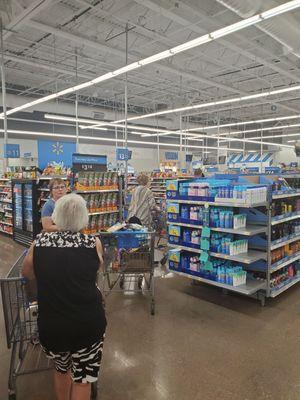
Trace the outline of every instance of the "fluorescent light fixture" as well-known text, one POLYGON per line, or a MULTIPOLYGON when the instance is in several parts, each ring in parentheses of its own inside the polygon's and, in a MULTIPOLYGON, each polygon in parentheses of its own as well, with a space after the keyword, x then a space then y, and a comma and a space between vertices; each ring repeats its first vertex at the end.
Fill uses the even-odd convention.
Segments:
MULTIPOLYGON (((226 127, 244 125, 248 125, 257 123, 261 123, 277 121, 300 118, 300 115, 289 115, 291 116, 276 117, 257 120, 244 121, 233 123, 224 124, 207 126, 198 127, 186 129, 184 130, 190 132, 193 131, 205 131, 213 129, 217 129, 226 127)), ((224 135, 224 133, 219 133, 219 135, 224 135)), ((235 134, 235 132, 231 132, 231 134, 235 134)))
MULTIPOLYGON (((275 7, 269 10, 225 27, 194 39, 172 48, 135 62, 115 70, 107 73, 89 81, 74 86, 53 94, 35 100, 9 110, 5 114, 10 115, 19 111, 24 110, 37 104, 40 104, 54 99, 66 94, 74 92, 113 78, 120 75, 157 61, 159 61, 173 56, 184 51, 200 46, 211 41, 241 30, 247 27, 255 25, 259 22, 290 11, 300 7, 300 0, 292 0, 280 6, 275 7)), ((3 117, 3 112, 0 116, 3 117)))
POLYGON ((262 19, 261 15, 255 15, 255 16, 245 19, 233 24, 226 27, 218 30, 212 33, 211 35, 213 39, 217 39, 226 35, 233 33, 237 31, 248 27, 262 21, 262 19))
POLYGON ((295 143, 297 141, 295 140, 289 140, 286 142, 291 143, 295 143))
MULTIPOLYGON (((256 141, 251 139, 230 138, 225 139, 222 139, 221 140, 225 142, 226 141, 232 142, 233 141, 245 143, 249 143, 258 144, 260 145, 263 144, 271 146, 277 146, 290 148, 294 146, 292 146, 269 142, 256 141)), ((201 134, 200 134, 197 136, 204 138, 211 139, 215 139, 220 140, 220 138, 217 136, 209 136, 201 134)))
POLYGON ((280 14, 290 11, 291 11, 299 7, 299 0, 293 0, 295 1, 290 1, 278 6, 271 9, 262 13, 261 14, 262 19, 268 19, 280 14))
MULTIPOLYGON (((262 135, 262 139, 269 138, 274 138, 274 139, 278 138, 281 139, 279 138, 291 137, 300 136, 300 133, 296 133, 288 134, 284 133, 286 134, 278 135, 273 135, 263 136, 262 135)), ((250 138, 253 139, 260 139, 261 137, 253 137, 255 138, 250 138)))
MULTIPOLYGON (((59 137, 63 138, 76 139, 76 135, 47 132, 40 132, 21 130, 13 130, 9 129, 7 132, 12 134, 34 136, 45 137, 59 137)), ((184 145, 169 143, 159 143, 159 146, 171 147, 178 148, 182 147, 183 148, 188 148, 203 149, 201 148, 210 149, 217 149, 219 147, 207 146, 188 145, 184 145)), ((79 140, 90 140, 111 142, 115 143, 117 139, 113 138, 90 136, 83 136, 79 135, 79 140)), ((148 145, 152 146, 157 147, 158 143, 156 142, 152 142, 132 140, 127 140, 127 143, 148 145)), ((244 150, 235 148, 231 148, 230 151, 238 152, 242 152, 244 150)), ((125 143, 125 139, 119 139, 118 137, 117 142, 125 143)), ((226 146, 225 148, 220 148, 218 149, 225 150, 229 150, 226 146)), ((4 129, 0 129, 0 132, 4 133, 4 129)))
MULTIPOLYGON (((279 93, 283 93, 293 91, 300 90, 300 85, 294 86, 278 90, 268 91, 250 95, 234 98, 205 103, 201 103, 196 105, 179 108, 165 110, 142 115, 128 118, 127 121, 131 121, 136 120, 143 119, 151 117, 164 115, 172 113, 186 111, 190 110, 203 108, 236 102, 240 102, 253 99, 260 97, 266 97, 274 95, 279 93)), ((116 123, 124 122, 124 119, 122 119, 114 122, 118 122, 116 123)))
MULTIPOLYGON (((256 129, 246 130, 235 131, 234 134, 238 134, 251 133, 259 132, 268 131, 287 129, 293 128, 300 127, 300 124, 288 124, 290 125, 285 125, 268 127, 256 129)), ((232 132, 227 132, 222 134, 222 139, 227 135, 232 135, 232 132)), ((259 139, 262 137, 258 136, 260 137, 250 138, 253 139, 259 139)), ((211 137, 211 138, 214 136, 209 135, 208 138, 211 137)), ((273 134, 272 136, 268 136, 269 137, 273 137, 273 134)), ((268 137, 267 136, 263 136, 266 137, 268 137)))

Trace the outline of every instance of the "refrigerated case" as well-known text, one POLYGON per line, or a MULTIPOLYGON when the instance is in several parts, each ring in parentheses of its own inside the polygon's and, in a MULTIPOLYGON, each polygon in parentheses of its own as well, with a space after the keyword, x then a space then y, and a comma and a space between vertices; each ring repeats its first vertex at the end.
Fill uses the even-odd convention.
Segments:
POLYGON ((39 220, 38 205, 38 197, 37 184, 36 180, 16 179, 12 180, 13 202, 13 239, 18 242, 24 245, 29 246, 40 231, 41 228, 39 220))

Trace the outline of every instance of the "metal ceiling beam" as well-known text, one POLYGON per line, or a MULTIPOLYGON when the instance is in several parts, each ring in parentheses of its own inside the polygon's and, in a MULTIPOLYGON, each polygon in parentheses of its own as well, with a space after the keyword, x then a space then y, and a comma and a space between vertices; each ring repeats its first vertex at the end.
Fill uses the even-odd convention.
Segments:
MULTIPOLYGON (((94 49, 101 51, 106 51, 119 57, 124 58, 124 51, 99 43, 83 37, 80 35, 71 33, 67 31, 53 27, 53 26, 35 21, 29 20, 26 24, 41 31, 51 33, 59 37, 88 46, 94 49)), ((183 76, 188 79, 202 83, 225 90, 231 93, 240 93, 238 90, 231 87, 208 79, 202 78, 196 74, 186 72, 177 68, 168 66, 158 62, 155 65, 165 72, 183 76)), ((131 60, 137 58, 129 53, 128 55, 131 60)), ((147 57, 144 53, 141 57, 147 57)))
POLYGON ((8 39, 14 32, 14 30, 18 28, 22 25, 29 19, 33 17, 38 14, 41 10, 50 5, 53 5, 58 0, 36 0, 30 3, 33 3, 31 4, 18 15, 6 26, 5 27, 5 31, 3 37, 4 41, 8 39))
MULTIPOLYGON (((168 18, 187 28, 198 34, 208 33, 201 28, 194 24, 190 21, 180 16, 174 12, 166 9, 161 4, 159 5, 155 3, 151 0, 134 0, 135 2, 148 8, 151 10, 163 15, 168 18)), ((272 64, 261 57, 254 55, 238 46, 234 45, 231 41, 224 39, 220 39, 218 42, 222 44, 226 47, 238 53, 243 55, 249 59, 253 61, 261 63, 269 67, 275 71, 291 79, 295 80, 295 75, 283 69, 272 64)), ((194 8, 190 6, 186 6, 183 1, 179 4, 184 4, 186 8, 188 8, 192 11, 194 16, 196 14, 214 24, 215 27, 217 19, 204 15, 194 8)), ((242 35, 236 33, 239 37, 244 39, 242 35)))
MULTIPOLYGON (((26 59, 27 58, 17 56, 9 55, 5 54, 4 57, 5 60, 13 61, 21 64, 31 66, 37 68, 41 68, 50 71, 54 72, 61 73, 71 76, 76 76, 76 71, 63 68, 49 64, 46 64, 42 63, 38 60, 35 61, 26 59)), ((95 75, 79 72, 78 72, 77 76, 81 78, 88 79, 92 79, 95 75)))

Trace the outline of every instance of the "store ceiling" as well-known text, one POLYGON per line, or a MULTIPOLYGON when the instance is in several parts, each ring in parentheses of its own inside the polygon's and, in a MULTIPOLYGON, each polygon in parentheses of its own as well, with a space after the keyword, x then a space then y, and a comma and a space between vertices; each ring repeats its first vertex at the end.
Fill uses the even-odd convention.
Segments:
MULTIPOLYGON (((2 0, 0 8, 4 23, 4 51, 7 92, 19 96, 25 104, 29 97, 39 97, 75 85, 125 65, 126 61, 126 41, 125 28, 128 23, 128 62, 133 62, 162 51, 285 2, 280 0, 114 0, 2 0), (76 72, 76 53, 77 57, 77 77, 76 72)), ((128 74, 128 103, 130 115, 138 115, 165 109, 191 105, 296 85, 300 80, 300 9, 293 11, 189 51, 139 69, 128 74)), ((235 103, 183 113, 185 127, 200 125, 212 125, 289 115, 300 114, 300 90, 288 93, 241 103, 235 103)), ((91 106, 96 113, 109 110, 119 117, 123 115, 124 103, 124 75, 80 91, 80 104, 91 106)), ((179 114, 170 114, 166 117, 155 118, 158 125, 179 129, 179 114)), ((274 131, 274 135, 297 132, 299 128, 289 129, 274 131)), ((268 122, 262 126, 286 125, 286 121, 268 122)), ((251 125, 251 129, 260 128, 261 124, 251 125)), ((73 95, 64 99, 73 102, 73 95)), ((270 136, 273 132, 268 131, 263 134, 270 136)), ((300 123, 300 118, 290 123, 300 123)), ((246 136, 258 136, 257 132, 246 136)), ((150 120, 141 122, 150 124, 150 120)))

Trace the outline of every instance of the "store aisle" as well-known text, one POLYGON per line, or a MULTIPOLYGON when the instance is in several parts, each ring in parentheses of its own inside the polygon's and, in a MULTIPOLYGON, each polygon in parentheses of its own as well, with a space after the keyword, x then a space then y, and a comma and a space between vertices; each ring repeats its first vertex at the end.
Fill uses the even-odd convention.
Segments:
MULTIPOLYGON (((157 314, 151 318, 149 311, 149 302, 140 295, 129 296, 113 295, 107 300, 107 311, 109 324, 105 346, 99 399, 104 400, 238 400, 298 400, 300 396, 300 353, 299 338, 300 324, 299 317, 300 301, 299 294, 300 286, 296 286, 279 298, 269 302, 265 308, 260 307, 259 302, 234 295, 223 295, 217 288, 201 285, 192 287, 190 280, 168 275, 157 278, 156 287, 157 314)), ((46 372, 19 379, 20 400, 54 400, 50 374, 46 372)), ((23 249, 1 234, 0 238, 1 274, 3 275, 23 249)), ((0 399, 5 399, 9 358, 4 337, 4 327, 1 312, 0 343, 0 399)))

